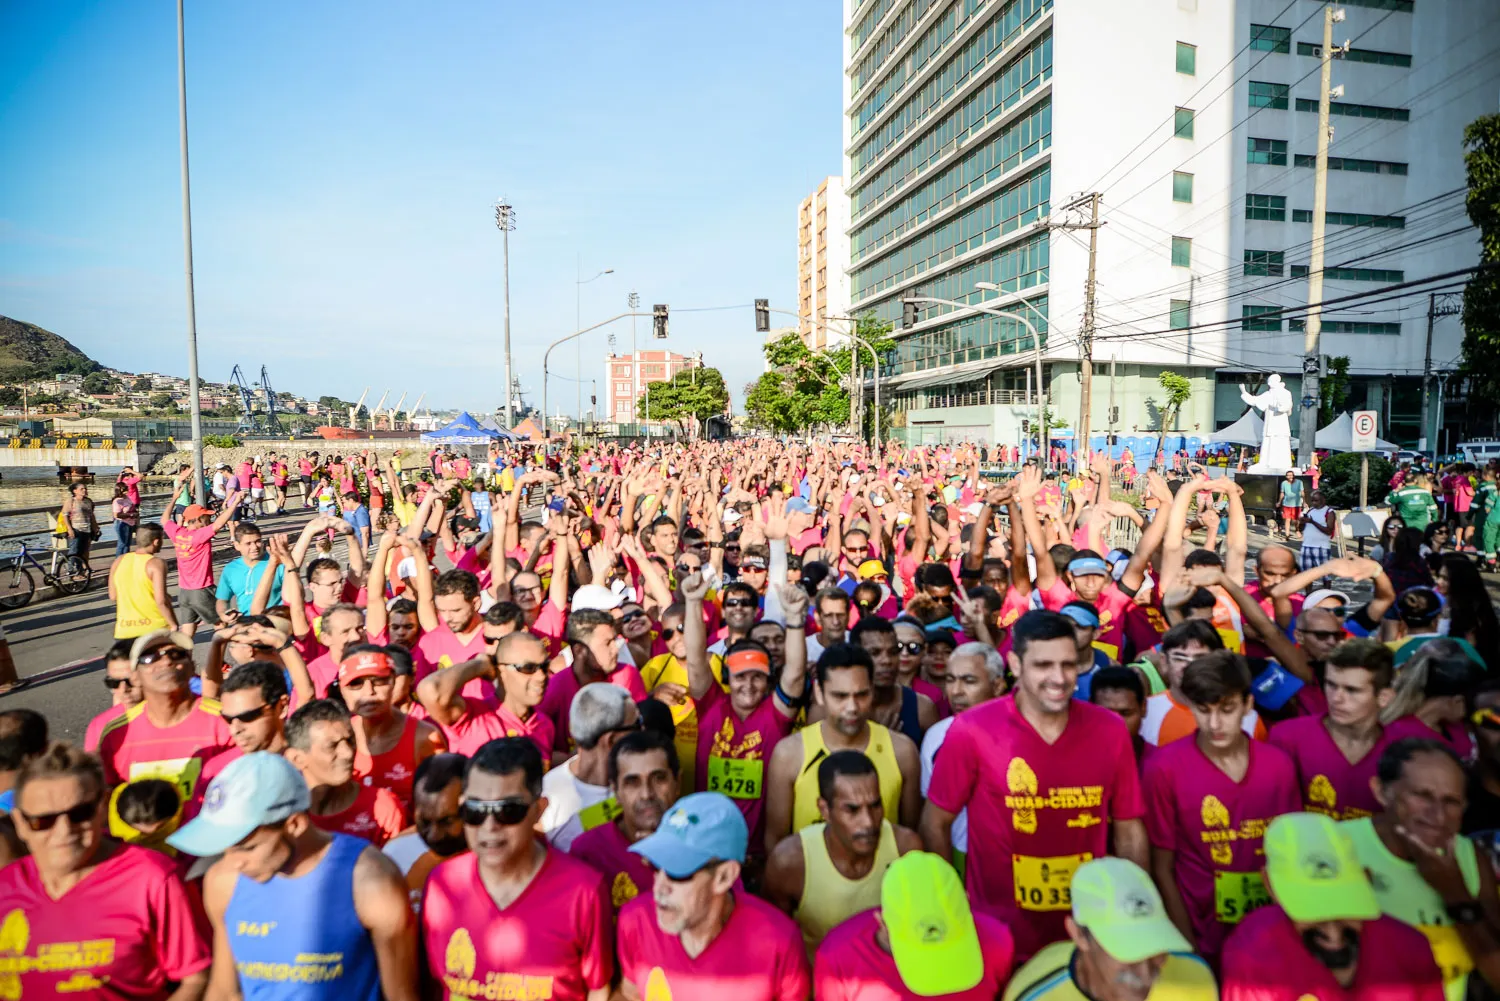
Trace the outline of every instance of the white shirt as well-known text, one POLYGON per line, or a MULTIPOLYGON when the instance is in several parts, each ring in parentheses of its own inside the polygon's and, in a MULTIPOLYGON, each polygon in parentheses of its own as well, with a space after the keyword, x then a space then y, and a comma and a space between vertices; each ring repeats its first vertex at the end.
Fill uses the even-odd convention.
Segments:
POLYGON ((572 843, 583 831, 579 812, 610 797, 608 788, 580 781, 573 773, 571 766, 577 760, 576 755, 544 774, 542 793, 549 802, 540 820, 541 829, 551 845, 563 852, 568 851, 572 843))
POLYGON ((1326 506, 1313 509, 1306 512, 1308 520, 1304 525, 1302 543, 1303 547, 1320 548, 1327 548, 1332 538, 1317 525, 1327 523, 1330 509, 1326 506))
MULTIPOLYGON (((921 791, 925 800, 932 778, 937 754, 956 716, 950 716, 941 720, 926 731, 920 749, 921 777, 921 791)), ((965 807, 957 815, 952 825, 950 838, 953 849, 967 852, 967 808, 965 807)))
MULTIPOLYGON (((820 634, 808 634, 806 638, 806 653, 808 668, 810 669, 815 666, 825 649, 825 645, 821 643, 819 638, 820 634)), ((847 642, 847 634, 836 642, 847 642)))
POLYGON ((399 835, 386 843, 382 851, 395 862, 403 875, 407 874, 418 859, 428 851, 428 846, 415 831, 399 835))

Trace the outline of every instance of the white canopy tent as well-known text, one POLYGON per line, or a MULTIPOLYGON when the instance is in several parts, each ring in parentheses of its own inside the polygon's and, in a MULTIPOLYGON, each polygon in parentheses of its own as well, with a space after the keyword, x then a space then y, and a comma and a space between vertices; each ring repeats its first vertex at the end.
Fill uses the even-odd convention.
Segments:
MULTIPOLYGON (((1352 452, 1353 423, 1352 416, 1346 412, 1341 414, 1325 427, 1317 431, 1315 438, 1315 448, 1338 452, 1352 452)), ((1399 446, 1377 437, 1375 451, 1392 452, 1399 450, 1399 446)))
MULTIPOLYGON (((1212 433, 1208 436, 1209 443, 1222 444, 1234 444, 1258 447, 1262 444, 1264 432, 1264 421, 1259 410, 1253 407, 1246 410, 1244 415, 1229 426, 1212 433)), ((1298 445, 1298 439, 1294 436, 1291 440, 1291 447, 1295 449, 1298 445)))

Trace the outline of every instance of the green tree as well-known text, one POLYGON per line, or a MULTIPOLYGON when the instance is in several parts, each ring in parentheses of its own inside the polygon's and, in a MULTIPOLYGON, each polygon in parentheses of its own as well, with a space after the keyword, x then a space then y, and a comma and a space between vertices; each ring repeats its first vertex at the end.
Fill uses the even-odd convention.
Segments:
POLYGON ((104 394, 112 392, 116 385, 114 380, 106 374, 101 371, 90 373, 83 378, 82 385, 82 392, 89 395, 104 394))
POLYGON ((174 411, 177 409, 174 401, 170 393, 164 392, 156 392, 149 399, 149 405, 153 408, 174 411))
POLYGON ((135 392, 148 393, 152 391, 153 387, 152 381, 148 376, 140 375, 134 381, 131 389, 135 392))
MULTIPOLYGON (((746 387, 747 415, 752 426, 783 433, 801 431, 823 426, 848 426, 850 419, 850 375, 855 355, 847 343, 817 352, 810 350, 795 332, 765 345, 764 351, 771 369, 746 387)), ((857 319, 856 334, 884 360, 894 346, 891 324, 867 314, 857 319)), ((861 371, 868 372, 871 367, 870 352, 861 346, 859 353, 861 371)), ((866 408, 867 422, 873 420, 873 408, 866 408)))
POLYGON ((708 418, 725 412, 730 397, 722 375, 717 369, 706 367, 679 371, 668 381, 648 383, 645 392, 638 404, 638 416, 645 420, 675 422, 685 437, 689 432, 689 420, 697 418, 700 434, 708 418))
POLYGON ((1327 372, 1320 380, 1319 387, 1320 391, 1319 426, 1326 426, 1340 413, 1348 397, 1350 380, 1348 373, 1350 359, 1346 356, 1329 357, 1327 372))
POLYGON ((1167 431, 1175 428, 1183 406, 1192 395, 1192 386, 1190 380, 1174 371, 1162 371, 1157 378, 1166 395, 1166 404, 1161 413, 1162 431, 1167 431))
MULTIPOLYGON (((1500 267, 1492 266, 1475 273, 1465 287, 1462 319, 1464 330, 1462 371, 1470 379, 1470 396, 1492 406, 1500 404, 1500 368, 1493 363, 1500 349, 1500 267)), ((1468 192, 1466 205, 1469 218, 1480 231, 1480 264, 1500 265, 1500 113, 1478 118, 1465 129, 1464 142, 1468 192)))

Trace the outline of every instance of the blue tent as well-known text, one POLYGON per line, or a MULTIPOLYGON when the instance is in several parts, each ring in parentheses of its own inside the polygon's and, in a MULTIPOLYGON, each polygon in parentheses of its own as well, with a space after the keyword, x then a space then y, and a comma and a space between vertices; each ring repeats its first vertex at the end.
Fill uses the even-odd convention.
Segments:
POLYGON ((437 444, 462 445, 485 445, 497 440, 511 440, 513 436, 504 431, 485 427, 467 412, 462 412, 459 416, 442 429, 421 434, 421 441, 437 444))

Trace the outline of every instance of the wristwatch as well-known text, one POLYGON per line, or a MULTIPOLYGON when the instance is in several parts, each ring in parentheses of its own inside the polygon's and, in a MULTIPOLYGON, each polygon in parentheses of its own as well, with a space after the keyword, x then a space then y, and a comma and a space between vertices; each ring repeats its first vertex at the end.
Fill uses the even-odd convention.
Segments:
POLYGON ((1481 904, 1476 900, 1470 900, 1445 905, 1445 910, 1448 916, 1455 924, 1464 925, 1478 924, 1484 920, 1484 912, 1481 904))

